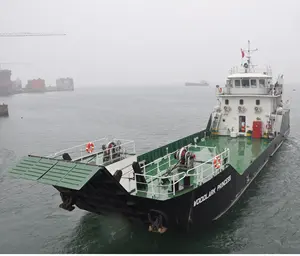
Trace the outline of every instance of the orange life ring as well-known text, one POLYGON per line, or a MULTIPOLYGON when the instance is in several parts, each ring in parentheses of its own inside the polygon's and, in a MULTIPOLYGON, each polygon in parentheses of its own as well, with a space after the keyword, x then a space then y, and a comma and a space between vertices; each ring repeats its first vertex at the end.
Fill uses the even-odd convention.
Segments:
POLYGON ((221 160, 220 156, 216 156, 214 159, 213 163, 215 168, 218 169, 221 167, 221 160))
POLYGON ((94 149, 94 144, 92 142, 88 142, 90 143, 87 143, 86 147, 86 151, 89 153, 92 153, 94 149))

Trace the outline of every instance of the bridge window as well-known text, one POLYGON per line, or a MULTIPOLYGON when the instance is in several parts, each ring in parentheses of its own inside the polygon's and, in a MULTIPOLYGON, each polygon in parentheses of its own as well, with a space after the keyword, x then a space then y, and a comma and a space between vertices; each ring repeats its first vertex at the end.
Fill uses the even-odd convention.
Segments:
POLYGON ((260 99, 256 100, 256 105, 260 105, 260 100, 258 100, 260 99))
POLYGON ((225 105, 229 105, 229 100, 227 99, 225 99, 225 105))
POLYGON ((233 81, 231 80, 227 80, 227 82, 226 86, 229 87, 233 87, 233 81))
POLYGON ((243 99, 240 99, 239 101, 240 105, 243 105, 244 103, 243 99))
POLYGON ((235 80, 235 87, 240 87, 240 80, 235 80))
POLYGON ((256 86, 257 88, 257 83, 256 79, 251 79, 251 87, 255 88, 256 86))
POLYGON ((242 82, 242 87, 247 88, 251 87, 250 86, 249 83, 249 79, 243 79, 242 82))
POLYGON ((261 87, 265 87, 265 79, 259 79, 259 86, 261 87))

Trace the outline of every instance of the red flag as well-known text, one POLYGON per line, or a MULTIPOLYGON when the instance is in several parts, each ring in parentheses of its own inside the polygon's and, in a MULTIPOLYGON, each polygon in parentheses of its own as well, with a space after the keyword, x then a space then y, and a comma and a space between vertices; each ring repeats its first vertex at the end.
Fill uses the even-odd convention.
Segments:
POLYGON ((241 49, 242 58, 244 58, 245 54, 243 50, 241 49))

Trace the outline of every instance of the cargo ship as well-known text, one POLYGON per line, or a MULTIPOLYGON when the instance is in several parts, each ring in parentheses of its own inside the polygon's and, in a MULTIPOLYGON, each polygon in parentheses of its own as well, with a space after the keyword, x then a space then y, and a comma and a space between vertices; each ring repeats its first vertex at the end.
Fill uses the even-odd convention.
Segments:
POLYGON ((74 91, 74 82, 72 78, 60 78, 56 80, 56 87, 57 91, 74 91))
POLYGON ((189 82, 185 83, 185 86, 209 86, 209 83, 203 80, 198 83, 193 82, 189 82))
POLYGON ((4 104, 0 105, 0 117, 5 117, 9 116, 8 107, 8 105, 3 103, 4 104))
MULTIPOLYGON (((227 77, 225 85, 215 87, 217 103, 210 115, 205 128, 182 138, 144 153, 136 153, 134 140, 104 138, 86 143, 45 156, 29 155, 18 161, 8 172, 15 177, 34 181, 47 185, 52 185, 60 194, 62 202, 59 207, 68 211, 72 211, 76 208, 102 215, 118 213, 124 216, 129 220, 142 222, 148 231, 161 233, 176 231, 185 231, 206 226, 219 219, 234 205, 252 182, 264 168, 289 135, 290 129, 290 111, 288 103, 283 103, 283 78, 281 74, 274 84, 271 69, 267 68, 261 71, 252 64, 250 42, 247 50, 242 52, 244 63, 241 67, 233 68, 227 77)), ((53 199, 49 194, 49 201, 53 199)))
POLYGON ((12 87, 11 74, 11 70, 4 69, 0 69, 0 96, 8 96, 12 94, 12 87))

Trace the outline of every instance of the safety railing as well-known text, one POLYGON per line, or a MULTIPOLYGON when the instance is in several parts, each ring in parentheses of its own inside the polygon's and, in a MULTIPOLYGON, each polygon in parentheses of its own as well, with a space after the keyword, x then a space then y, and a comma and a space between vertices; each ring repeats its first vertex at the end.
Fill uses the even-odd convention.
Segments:
POLYGON ((230 151, 227 147, 223 152, 208 160, 202 163, 187 171, 188 172, 182 171, 182 172, 170 175, 166 175, 166 173, 158 172, 158 175, 141 174, 133 173, 133 171, 127 172, 124 176, 131 176, 135 180, 136 184, 136 188, 135 193, 141 193, 141 196, 162 199, 171 198, 169 197, 175 196, 179 188, 176 191, 176 187, 180 181, 187 177, 195 177, 192 182, 192 186, 200 186, 206 182, 210 180, 225 169, 226 164, 230 162, 230 151), (144 177, 146 182, 137 181, 139 176, 144 177), (147 185, 147 189, 137 189, 141 185, 147 185), (165 179, 170 181, 163 184, 165 179))
POLYGON ((136 154, 134 141, 130 140, 120 139, 113 139, 109 140, 108 138, 102 138, 90 142, 94 145, 93 151, 89 153, 86 149, 88 143, 83 144, 68 148, 49 155, 46 157, 53 158, 62 158, 63 154, 68 153, 72 160, 73 161, 84 161, 89 162, 91 158, 95 158, 99 155, 103 155, 102 161, 100 161, 100 164, 106 164, 111 162, 115 162, 118 157, 120 158, 125 157, 128 155, 132 155, 136 154), (117 145, 109 149, 108 151, 106 147, 109 142, 113 142, 117 145))
POLYGON ((115 146, 109 149, 107 149, 103 150, 101 157, 102 162, 98 161, 98 164, 108 165, 126 158, 129 156, 134 155, 136 154, 134 141, 129 141, 123 142, 126 140, 118 140, 121 141, 121 144, 115 146))
MULTIPOLYGON (((258 73, 266 74, 267 75, 272 76, 272 70, 270 66, 253 66, 252 64, 251 68, 250 66, 251 72, 258 73)), ((234 74, 245 73, 245 68, 243 67, 237 66, 230 68, 229 73, 230 75, 234 74)))
POLYGON ((196 178, 196 186, 202 185, 224 170, 226 166, 226 164, 230 163, 230 152, 229 148, 226 148, 222 153, 217 155, 213 158, 204 163, 201 164, 187 171, 187 175, 196 178))
MULTIPOLYGON (((46 157, 53 158, 61 158, 64 153, 68 153, 72 159, 76 159, 82 157, 86 157, 84 156, 91 155, 86 150, 86 146, 88 142, 86 143, 67 148, 51 154, 46 157)), ((91 141, 90 142, 94 144, 94 153, 101 150, 103 144, 107 143, 107 139, 108 140, 106 137, 91 141)))
MULTIPOLYGON (((154 173, 161 173, 161 170, 165 170, 168 169, 164 166, 170 167, 174 162, 178 162, 178 160, 174 158, 174 154, 179 150, 176 150, 176 151, 169 153, 162 157, 157 159, 154 161, 147 164, 143 166, 143 170, 145 174, 154 173), (163 163, 160 162, 164 160, 168 160, 163 163)), ((199 149, 200 153, 203 149, 211 149, 214 156, 215 154, 216 156, 216 147, 201 146, 190 144, 189 144, 186 146, 188 151, 190 151, 192 149, 190 148, 199 149)), ((194 152, 195 154, 195 150, 190 152, 194 152)))
POLYGON ((137 189, 139 185, 147 185, 147 190, 142 190, 136 189, 137 194, 138 193, 145 193, 146 197, 157 198, 161 199, 164 198, 168 198, 175 195, 176 192, 175 187, 177 183, 178 183, 186 177, 186 173, 185 172, 181 172, 176 174, 167 176, 156 175, 156 176, 140 174, 135 174, 136 186, 137 189), (138 182, 137 179, 138 176, 144 176, 146 180, 146 181, 149 180, 149 182, 138 182), (162 184, 162 180, 166 180, 168 179, 170 183, 171 184, 162 184))

